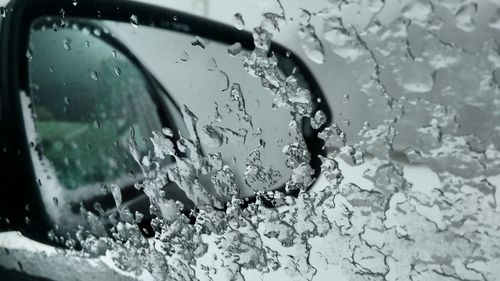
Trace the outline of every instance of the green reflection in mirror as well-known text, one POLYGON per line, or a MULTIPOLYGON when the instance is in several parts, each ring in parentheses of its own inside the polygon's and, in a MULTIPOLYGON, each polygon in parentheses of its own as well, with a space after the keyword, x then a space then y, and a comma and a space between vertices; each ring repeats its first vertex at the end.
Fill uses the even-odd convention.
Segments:
MULTIPOLYGON (((101 31, 78 26, 56 31, 50 28, 44 28, 43 23, 35 22, 30 39, 30 49, 33 54, 29 67, 36 128, 44 157, 50 162, 60 183, 68 189, 112 183, 128 182, 130 177, 139 172, 138 167, 128 154, 128 141, 130 128, 134 127, 138 141, 150 135, 152 131, 162 127, 154 104, 150 96, 147 82, 138 68, 121 53, 97 36, 101 31)), ((139 147, 145 150, 145 144, 139 141, 139 147)))

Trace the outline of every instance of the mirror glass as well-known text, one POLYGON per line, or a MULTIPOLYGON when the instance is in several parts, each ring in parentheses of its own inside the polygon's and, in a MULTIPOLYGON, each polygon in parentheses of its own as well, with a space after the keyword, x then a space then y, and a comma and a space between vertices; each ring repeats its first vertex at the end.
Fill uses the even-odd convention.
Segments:
POLYGON ((35 123, 43 155, 49 160, 62 187, 70 190, 94 188, 103 184, 113 183, 124 185, 131 181, 130 177, 138 173, 139 168, 127 153, 130 128, 134 128, 140 138, 145 138, 154 130, 161 128, 160 119, 150 95, 150 86, 140 70, 125 55, 108 43, 90 34, 91 29, 63 29, 56 32, 50 28, 44 28, 43 22, 38 24, 32 34, 30 44, 33 56, 30 62, 30 73, 33 107, 36 118, 35 123))
MULTIPOLYGON (((185 32, 102 20, 66 19, 67 27, 63 29, 54 28, 54 21, 44 17, 33 24, 30 40, 29 75, 35 125, 42 158, 58 182, 57 186, 74 201, 81 200, 82 194, 93 194, 98 186, 114 184, 124 188, 141 179, 142 172, 154 169, 150 163, 156 159, 160 168, 174 162, 168 169, 168 181, 176 183, 194 204, 206 204, 205 193, 219 202, 228 201, 235 189, 239 198, 252 197, 256 192, 282 189, 292 176, 294 165, 283 150, 289 145, 304 144, 302 125, 297 130, 290 125, 293 118, 288 108, 278 106, 278 95, 262 85, 262 80, 255 75, 250 75, 244 59, 252 51, 243 49, 238 42, 224 43, 189 34, 189 26, 181 27, 185 32), (171 146, 171 151, 160 151, 171 146)), ((289 82, 307 91, 308 83, 292 60, 283 55, 275 54, 279 59, 279 74, 284 80, 293 73, 295 78, 289 82)))

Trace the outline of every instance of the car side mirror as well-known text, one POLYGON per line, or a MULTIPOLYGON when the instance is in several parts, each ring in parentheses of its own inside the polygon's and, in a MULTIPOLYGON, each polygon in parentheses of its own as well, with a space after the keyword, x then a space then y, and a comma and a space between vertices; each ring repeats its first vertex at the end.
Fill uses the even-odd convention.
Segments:
POLYGON ((12 144, 23 156, 11 156, 23 181, 18 189, 10 191, 9 197, 21 198, 25 189, 30 202, 41 209, 35 221, 52 228, 56 225, 61 233, 70 232, 85 224, 80 215, 81 207, 107 216, 122 206, 144 213, 151 211, 160 216, 168 216, 164 205, 178 200, 180 209, 188 210, 206 205, 221 209, 233 196, 244 199, 263 193, 280 190, 290 192, 307 189, 319 172, 322 144, 317 138, 317 130, 332 118, 320 88, 303 62, 286 48, 275 43, 264 52, 255 48, 252 34, 210 21, 174 11, 135 2, 90 0, 74 6, 72 1, 47 1, 20 0, 12 2, 12 10, 2 29, 2 51, 9 61, 2 62, 2 73, 9 73, 9 77, 2 77, 2 123, 9 124, 12 144), (319 110, 320 118, 311 122, 310 117, 319 110))

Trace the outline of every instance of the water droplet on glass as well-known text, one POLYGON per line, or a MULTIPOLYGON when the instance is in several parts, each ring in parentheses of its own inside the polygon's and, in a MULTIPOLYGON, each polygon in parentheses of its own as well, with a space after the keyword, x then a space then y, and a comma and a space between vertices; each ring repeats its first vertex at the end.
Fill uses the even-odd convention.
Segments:
POLYGON ((33 56, 33 55, 32 51, 28 49, 26 52, 26 57, 29 59, 27 60, 32 60, 33 56))
POLYGON ((470 3, 472 4, 467 4, 463 6, 457 11, 456 18, 456 26, 460 29, 466 32, 471 32, 475 30, 476 29, 475 25, 474 20, 473 18, 477 11, 477 4, 475 3, 470 3))
POLYGON ((122 72, 122 71, 118 66, 114 68, 114 71, 117 76, 120 76, 122 72))
POLYGON ((72 4, 74 5, 72 6, 77 6, 78 2, 77 4, 77 0, 73 0, 72 4))
POLYGON ((65 104, 69 105, 70 104, 70 100, 68 96, 65 96, 64 99, 65 104))
POLYGON ((345 103, 349 102, 350 96, 347 94, 345 94, 343 100, 344 104, 345 103))
POLYGON ((230 85, 229 76, 225 72, 221 70, 221 71, 218 72, 221 74, 222 78, 222 84, 221 91, 227 91, 225 90, 229 89, 229 83, 230 85))
POLYGON ((174 15, 173 18, 174 21, 177 21, 177 16, 174 15))
POLYGON ((192 43, 191 41, 191 45, 196 46, 198 46, 202 48, 203 49, 205 49, 206 45, 206 43, 203 39, 198 36, 197 35, 195 39, 192 43))
POLYGON ((325 141, 325 147, 342 147, 346 144, 346 139, 345 134, 337 125, 333 124, 332 125, 326 128, 321 132, 318 135, 319 138, 325 141))
POLYGON ((321 166, 321 170, 330 184, 337 186, 342 182, 343 178, 342 172, 340 170, 338 164, 338 162, 333 159, 325 157, 319 155, 319 159, 320 158, 322 163, 321 166))
POLYGON ((113 196, 116 206, 119 207, 122 203, 122 197, 121 190, 119 186, 115 184, 111 184, 110 187, 111 192, 113 196))
POLYGON ((311 17, 311 13, 305 10, 303 10, 302 18, 299 25, 298 32, 299 36, 302 41, 302 48, 308 57, 314 62, 319 64, 323 64, 325 60, 325 56, 324 47, 322 43, 317 36, 315 30, 314 26, 310 24, 311 17))
POLYGON ((211 58, 210 56, 207 63, 208 63, 207 69, 210 71, 214 71, 217 67, 217 63, 215 58, 211 56, 211 58))
POLYGON ((245 24, 244 20, 241 13, 237 13, 235 14, 234 15, 234 25, 238 30, 242 30, 244 28, 245 24))
POLYGON ((101 128, 101 124, 99 120, 95 120, 94 122, 94 126, 99 129, 101 128))
POLYGON ((115 50, 112 51, 113 58, 117 58, 117 51, 115 50))
POLYGON ((163 128, 162 131, 163 134, 168 137, 172 137, 174 136, 173 131, 169 128, 163 128))
POLYGON ((434 87, 434 82, 431 70, 426 64, 422 63, 410 63, 412 64, 403 65, 401 68, 393 70, 396 82, 404 89, 409 92, 414 93, 424 93, 429 91, 434 87))
POLYGON ((228 47, 228 52, 231 56, 235 56, 240 53, 242 49, 242 45, 238 42, 228 47))
POLYGON ((0 16, 4 18, 5 18, 6 14, 6 8, 4 7, 0 7, 0 16))
POLYGON ((492 17, 489 22, 488 25, 490 27, 497 30, 500 30, 500 16, 497 15, 500 15, 500 11, 498 12, 496 17, 492 17))
POLYGON ((53 197, 53 201, 56 206, 58 206, 58 204, 59 202, 57 197, 53 197))
POLYGON ((95 36, 100 37, 101 35, 101 30, 97 28, 95 28, 94 30, 93 28, 93 33, 95 36))
POLYGON ((90 29, 87 27, 83 27, 82 26, 81 31, 84 35, 90 35, 91 33, 90 29))
POLYGON ((220 131, 215 127, 208 125, 207 125, 202 128, 202 133, 200 134, 200 138, 202 142, 210 147, 215 148, 219 147, 223 144, 223 140, 224 138, 220 131))
POLYGON ((318 110, 315 114, 313 118, 311 118, 311 127, 314 129, 319 129, 326 121, 326 116, 324 112, 320 110, 318 110))
POLYGON ((91 78, 94 80, 99 80, 99 76, 97 71, 93 71, 92 73, 91 71, 91 78))
POLYGON ((261 106, 261 104, 259 100, 257 98, 254 102, 254 108, 260 108, 261 106))
POLYGON ((70 41, 66 39, 66 40, 63 41, 63 43, 64 49, 69 50, 71 49, 70 41))
POLYGON ((86 47, 90 47, 90 42, 88 41, 86 41, 85 44, 86 47))
POLYGON ((138 19, 136 15, 131 15, 130 20, 130 22, 133 27, 138 28, 138 19))
POLYGON ((182 61, 188 61, 189 59, 189 54, 185 51, 183 51, 180 58, 182 61))

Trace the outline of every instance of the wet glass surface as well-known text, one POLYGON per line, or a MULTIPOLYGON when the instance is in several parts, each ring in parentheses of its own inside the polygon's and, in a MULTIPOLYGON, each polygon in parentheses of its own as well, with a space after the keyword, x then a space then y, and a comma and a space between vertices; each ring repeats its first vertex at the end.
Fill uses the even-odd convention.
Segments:
MULTIPOLYGON (((202 117, 199 109, 209 105, 195 103, 196 91, 186 95, 180 114, 185 130, 179 139, 171 140, 173 128, 159 128, 146 136, 149 153, 138 148, 138 136, 128 139, 129 154, 146 179, 137 185, 148 197, 151 203, 153 238, 146 238, 137 224, 142 215, 130 212, 122 203, 120 189, 111 189, 117 207, 111 231, 99 229, 109 219, 97 210, 81 210, 91 228, 82 228, 66 245, 70 250, 51 251, 15 236, 0 236, 3 249, 11 242, 10 251, 0 253, 7 267, 62 281, 76 268, 79 272, 118 273, 117 279, 146 280, 409 280, 496 280, 500 278, 499 263, 500 196, 497 189, 500 185, 500 20, 500 3, 493 1, 327 1, 316 3, 260 1, 260 8, 248 3, 228 4, 220 12, 220 4, 194 1, 176 6, 216 18, 233 25, 236 30, 247 29, 253 32, 255 50, 242 51, 238 45, 229 45, 217 60, 207 53, 211 43, 200 37, 191 36, 184 51, 172 54, 181 69, 196 60, 196 56, 207 56, 201 68, 213 75, 205 85, 213 84, 225 99, 202 117), (281 158, 274 158, 290 170, 285 180, 286 191, 265 194, 278 206, 271 208, 260 198, 242 209, 243 199, 238 194, 244 184, 264 183, 272 186, 276 172, 261 160, 270 154, 258 150, 238 151, 247 155, 237 157, 240 165, 228 166, 228 160, 215 152, 204 154, 205 147, 219 148, 226 144, 239 146, 239 129, 250 130, 258 118, 268 122, 272 120, 248 108, 271 107, 287 116, 285 140, 278 143, 281 158), (312 100, 292 75, 285 75, 277 65, 278 56, 268 56, 271 38, 277 40, 302 56, 325 93, 325 100, 333 112, 333 122, 325 124, 325 114, 312 106, 312 100), (325 156, 321 156, 321 175, 313 177, 299 122, 306 115, 312 128, 320 128, 317 141, 324 141, 325 156), (181 211, 181 203, 163 196, 166 182, 176 182, 197 206, 194 224, 181 211), (242 87, 231 75, 242 72, 254 81, 267 96, 254 101, 249 95, 251 87, 242 87), (171 155, 177 161, 174 167, 161 166, 163 159, 171 155), (207 192, 202 187, 203 178, 211 182, 214 190, 207 192), (225 66, 224 62, 237 56, 239 65, 225 66), (235 175, 242 166, 243 181, 238 182, 235 175), (298 196, 286 195, 292 190, 301 190, 298 196), (228 119, 226 126, 213 126, 228 119), (62 268, 61 272, 52 272, 49 268, 62 268)), ((127 25, 138 34, 148 34, 149 29, 132 14, 127 25)), ((154 51, 143 55, 137 51, 141 60, 154 62, 154 51)), ((164 68, 158 63, 153 71, 161 81, 164 68)), ((142 41, 133 39, 128 45, 140 51, 142 41)), ((196 81, 206 78, 198 74, 196 81)))

